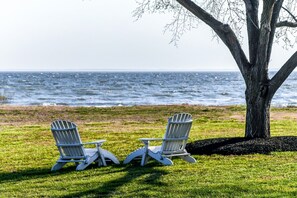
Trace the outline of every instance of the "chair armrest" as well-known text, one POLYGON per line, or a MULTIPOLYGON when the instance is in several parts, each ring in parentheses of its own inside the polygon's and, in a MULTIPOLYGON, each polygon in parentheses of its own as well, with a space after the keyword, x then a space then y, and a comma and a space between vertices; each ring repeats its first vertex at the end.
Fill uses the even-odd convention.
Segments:
POLYGON ((141 140, 145 145, 145 147, 148 147, 149 145, 149 141, 161 141, 164 139, 160 138, 142 138, 138 139, 141 140))
POLYGON ((167 141, 175 141, 184 140, 188 140, 188 137, 184 137, 180 138, 165 138, 162 140, 167 141))
POLYGON ((100 144, 100 145, 107 140, 97 140, 99 141, 90 142, 82 143, 83 145, 96 144, 100 144))
POLYGON ((161 141, 164 139, 162 138, 140 138, 138 139, 144 142, 155 141, 161 141))
POLYGON ((164 139, 162 138, 141 138, 138 140, 145 141, 161 141, 164 139))

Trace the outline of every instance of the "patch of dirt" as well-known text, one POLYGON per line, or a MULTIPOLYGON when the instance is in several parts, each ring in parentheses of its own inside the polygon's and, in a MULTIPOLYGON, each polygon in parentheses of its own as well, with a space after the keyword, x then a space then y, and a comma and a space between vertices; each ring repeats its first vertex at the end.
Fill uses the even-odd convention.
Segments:
MULTIPOLYGON (((278 120, 293 119, 297 119, 297 114, 292 112, 271 112, 270 114, 271 120, 278 120)), ((243 114, 234 114, 230 116, 230 118, 235 119, 241 121, 245 121, 245 115, 243 114)))
POLYGON ((270 114, 272 120, 284 120, 290 118, 297 119, 297 115, 296 112, 271 112, 271 116, 270 114))
POLYGON ((215 154, 228 155, 237 155, 254 154, 258 153, 259 154, 268 154, 272 152, 291 151, 297 151, 297 136, 281 136, 275 137, 265 139, 263 138, 250 139, 242 138, 220 138, 200 140, 187 144, 186 148, 188 152, 192 154, 207 155, 215 154))
POLYGON ((229 117, 232 119, 233 119, 241 121, 245 121, 245 115, 239 114, 234 114, 229 117))

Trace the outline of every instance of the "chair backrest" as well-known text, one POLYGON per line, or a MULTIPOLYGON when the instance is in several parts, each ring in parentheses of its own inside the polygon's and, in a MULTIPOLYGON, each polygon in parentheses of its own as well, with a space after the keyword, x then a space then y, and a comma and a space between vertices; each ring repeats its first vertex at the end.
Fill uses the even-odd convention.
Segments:
POLYGON ((185 147, 188 139, 189 134, 192 124, 192 117, 190 114, 186 113, 180 113, 174 115, 168 119, 168 123, 166 129, 166 131, 162 145, 162 154, 171 154, 184 152, 185 147))
POLYGON ((62 159, 81 159, 85 158, 85 152, 78 131, 77 126, 73 123, 69 121, 61 120, 55 120, 51 125, 51 130, 55 140, 62 159))

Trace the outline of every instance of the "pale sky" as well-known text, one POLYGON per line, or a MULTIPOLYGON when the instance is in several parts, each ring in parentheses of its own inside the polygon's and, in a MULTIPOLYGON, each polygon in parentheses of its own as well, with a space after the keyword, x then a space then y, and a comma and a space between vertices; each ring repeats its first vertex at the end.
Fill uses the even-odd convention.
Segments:
MULTIPOLYGON (((197 29, 185 34, 178 43, 179 47, 169 44, 171 37, 170 33, 163 33, 165 25, 171 21, 169 15, 145 15, 141 20, 135 21, 131 14, 136 5, 135 0, 6 0, 0 0, 0 71, 119 71, 228 71, 239 71, 228 50, 223 44, 213 40, 211 30, 202 24, 197 29)), ((280 67, 293 52, 296 48, 287 51, 278 46, 273 52, 271 65, 275 68, 280 67)))

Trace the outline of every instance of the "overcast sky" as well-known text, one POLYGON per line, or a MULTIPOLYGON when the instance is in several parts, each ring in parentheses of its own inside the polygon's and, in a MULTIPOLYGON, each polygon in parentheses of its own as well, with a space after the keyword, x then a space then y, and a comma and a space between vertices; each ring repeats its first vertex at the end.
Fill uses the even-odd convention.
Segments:
MULTIPOLYGON (((0 71, 29 71, 33 70, 42 71, 87 71, 136 71, 231 71, 239 71, 229 52, 223 44, 213 40, 210 29, 202 25, 197 29, 185 34, 179 42, 179 47, 169 44, 171 37, 170 33, 163 34, 164 27, 171 19, 166 15, 145 15, 141 20, 137 21, 132 16, 132 12, 136 5, 134 0, 29 0, 0 0, 0 71)), ((287 52, 278 47, 274 51, 271 65, 275 68, 280 67, 296 48, 287 52)))

